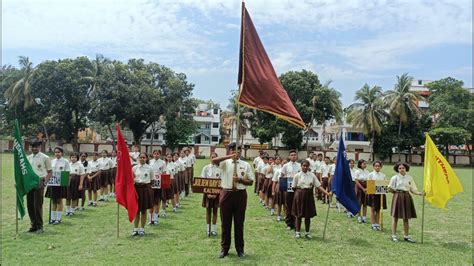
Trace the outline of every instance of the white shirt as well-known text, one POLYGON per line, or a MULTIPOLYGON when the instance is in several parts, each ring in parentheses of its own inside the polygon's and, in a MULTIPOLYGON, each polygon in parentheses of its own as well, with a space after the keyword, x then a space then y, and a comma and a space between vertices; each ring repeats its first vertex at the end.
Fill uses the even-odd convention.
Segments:
POLYGON ((329 176, 330 170, 330 166, 325 163, 322 163, 321 166, 321 170, 322 178, 328 178, 329 176))
POLYGON ((136 165, 137 163, 138 165, 138 158, 140 154, 140 152, 130 152, 130 156, 132 161, 132 164, 136 165))
POLYGON ((331 175, 332 177, 334 175, 336 166, 335 164, 331 164, 329 167, 329 172, 331 175))
MULTIPOLYGON (((233 189, 233 183, 234 169, 235 165, 233 159, 227 159, 220 162, 219 167, 221 171, 221 187, 224 189, 233 189)), ((254 177, 250 165, 246 162, 239 159, 236 161, 237 167, 237 176, 241 178, 247 178, 253 181, 254 177)), ((247 186, 241 183, 237 183, 235 188, 238 190, 245 190, 247 186)))
POLYGON ((170 174, 170 179, 174 179, 174 175, 177 173, 176 166, 174 162, 170 162, 166 163, 165 161, 166 165, 165 168, 165 172, 168 174, 170 174))
POLYGON ((314 173, 315 172, 318 170, 319 166, 318 161, 316 160, 310 159, 312 158, 308 158, 306 159, 310 164, 310 171, 314 173))
POLYGON ((269 164, 268 163, 264 169, 265 177, 267 179, 271 179, 273 176, 272 165, 269 164))
POLYGON ((192 153, 190 153, 190 154, 186 156, 190 162, 191 166, 195 164, 196 158, 194 154, 192 153))
POLYGON ((273 171, 273 175, 272 180, 274 182, 278 182, 281 175, 282 164, 281 166, 281 164, 279 165, 273 165, 272 167, 273 171))
POLYGON ((110 158, 108 157, 102 157, 97 160, 97 161, 99 165, 99 169, 102 170, 108 170, 112 168, 113 166, 113 164, 110 158))
POLYGON ((96 161, 90 160, 92 161, 88 161, 88 172, 86 173, 92 173, 96 172, 100 170, 99 168, 99 164, 97 159, 96 161))
POLYGON ((85 170, 83 164, 79 161, 74 162, 76 163, 71 163, 69 164, 70 170, 70 174, 80 175, 84 175, 85 174, 85 170))
POLYGON ((85 172, 85 173, 89 173, 89 162, 88 161, 79 161, 82 165, 83 163, 83 165, 85 172), (87 166, 85 166, 85 163, 87 162, 87 166))
POLYGON ((186 168, 182 161, 180 161, 179 159, 176 161, 174 161, 175 167, 176 167, 176 171, 179 172, 184 171, 186 168))
POLYGON ((322 166, 324 163, 323 161, 317 160, 318 168, 316 169, 316 173, 322 173, 322 166))
POLYGON ((368 179, 369 174, 368 170, 364 169, 365 170, 359 169, 357 171, 356 169, 355 176, 355 180, 363 181, 367 181, 368 179))
POLYGON ((389 184, 389 188, 391 188, 395 190, 408 191, 409 191, 416 194, 419 193, 417 189, 417 187, 412 177, 408 175, 403 176, 400 174, 396 174, 398 175, 393 176, 390 181, 389 184))
POLYGON ((262 161, 262 158, 261 157, 257 157, 253 160, 253 164, 255 168, 257 167, 260 161, 262 161))
POLYGON ((206 178, 220 178, 221 176, 221 169, 217 166, 213 164, 209 164, 203 167, 201 174, 201 177, 206 178))
POLYGON ((59 172, 66 171, 70 171, 69 162, 65 159, 61 157, 61 158, 58 159, 56 158, 51 161, 52 165, 52 168, 53 172, 59 172))
POLYGON ((261 174, 265 174, 264 171, 265 168, 267 164, 263 162, 265 161, 262 160, 258 162, 257 169, 256 168, 257 173, 261 174))
POLYGON ((132 170, 134 174, 134 179, 135 183, 147 184, 151 182, 151 178, 155 177, 154 176, 154 172, 153 169, 150 165, 146 164, 140 165, 142 164, 138 164, 133 167, 132 170))
POLYGON ((28 161, 29 161, 32 167, 34 172, 41 178, 43 178, 47 176, 47 172, 52 169, 52 164, 50 158, 45 154, 41 152, 36 153, 38 154, 31 154, 27 156, 28 161))
POLYGON ((352 176, 352 181, 355 181, 356 171, 354 168, 350 168, 351 178, 352 176))
POLYGON ((161 159, 156 159, 158 160, 153 159, 149 161, 149 165, 152 166, 155 172, 160 174, 165 172, 166 170, 166 162, 161 159))
POLYGON ((110 157, 110 158, 112 162, 112 168, 116 168, 117 166, 117 157, 110 157))
POLYGON ((307 189, 315 187, 320 187, 321 185, 318 179, 315 174, 309 171, 305 173, 301 171, 294 176, 294 179, 292 185, 293 188, 307 189))
POLYGON ((192 166, 191 162, 188 157, 184 156, 186 157, 180 157, 178 160, 183 164, 185 168, 187 168, 192 166))
POLYGON ((374 171, 370 173, 369 172, 368 179, 369 180, 385 180, 386 175, 381 172, 378 172, 374 171))
POLYGON ((282 167, 281 172, 282 177, 294 177, 300 170, 301 172, 301 164, 295 161, 296 162, 289 161, 291 162, 288 162, 282 167))

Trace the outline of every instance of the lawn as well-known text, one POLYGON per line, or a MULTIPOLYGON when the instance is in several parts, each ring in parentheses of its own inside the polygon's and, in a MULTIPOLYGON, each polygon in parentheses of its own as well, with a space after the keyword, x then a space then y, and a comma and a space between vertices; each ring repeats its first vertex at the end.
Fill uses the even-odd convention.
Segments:
MULTIPOLYGON (((472 252, 472 169, 464 168, 455 169, 464 187, 465 192, 458 195, 448 203, 448 210, 440 210, 426 204, 425 211, 425 227, 424 244, 394 243, 390 242, 390 218, 388 210, 384 212, 384 225, 386 229, 382 232, 373 232, 369 225, 358 224, 354 219, 349 219, 343 214, 330 209, 326 240, 321 239, 327 207, 317 202, 318 216, 312 220, 313 240, 295 239, 293 233, 286 230, 283 222, 279 222, 258 204, 258 198, 248 188, 249 196, 245 227, 245 250, 248 256, 243 259, 237 257, 232 246, 230 255, 224 259, 217 258, 220 247, 220 237, 208 238, 205 233, 204 210, 201 206, 201 194, 192 194, 182 202, 183 207, 175 214, 171 213, 155 227, 146 226, 146 237, 130 237, 132 226, 126 218, 126 211, 120 207, 120 238, 116 238, 116 216, 117 206, 114 202, 100 203, 97 208, 89 208, 73 217, 63 217, 63 223, 58 226, 46 225, 44 235, 34 235, 24 232, 30 227, 27 215, 19 224, 20 235, 15 236, 15 193, 13 187, 13 160, 11 154, 1 154, 2 165, 1 208, 1 265, 23 264, 27 265, 64 264, 165 264, 169 265, 184 264, 200 265, 219 264, 257 264, 262 265, 285 264, 440 264, 469 265, 473 263, 472 252)), ((411 220, 411 236, 420 241, 422 197, 414 196, 418 219, 411 220)), ((422 167, 413 167, 410 172, 420 189, 422 188, 422 167)), ((195 170, 196 177, 208 160, 198 160, 195 170)), ((393 176, 392 167, 386 165, 383 169, 387 176, 393 176)), ((44 215, 46 222, 49 201, 45 200, 44 215)), ((402 228, 399 224, 399 236, 402 237, 402 228)))

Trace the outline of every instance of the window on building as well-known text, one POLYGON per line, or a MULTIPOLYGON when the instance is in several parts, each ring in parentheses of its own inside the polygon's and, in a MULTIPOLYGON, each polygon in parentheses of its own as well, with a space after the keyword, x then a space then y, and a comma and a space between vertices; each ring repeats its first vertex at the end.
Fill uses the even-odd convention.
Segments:
POLYGON ((422 85, 422 80, 418 80, 418 85, 422 85))
POLYGON ((210 123, 203 123, 202 125, 201 123, 201 128, 206 129, 210 129, 210 123))
POLYGON ((205 141, 209 141, 209 137, 207 136, 204 137, 205 141))
POLYGON ((213 110, 213 114, 217 115, 219 112, 217 108, 213 110))
POLYGON ((158 139, 159 138, 159 134, 157 133, 154 134, 154 139, 158 139))
POLYGON ((218 136, 212 136, 212 141, 214 142, 218 142, 218 136))
POLYGON ((358 148, 357 149, 356 147, 355 152, 364 152, 364 149, 358 148))
POLYGON ((144 138, 148 139, 151 139, 151 133, 146 133, 146 137, 144 138))
POLYGON ((212 123, 213 128, 219 128, 219 123, 212 123))

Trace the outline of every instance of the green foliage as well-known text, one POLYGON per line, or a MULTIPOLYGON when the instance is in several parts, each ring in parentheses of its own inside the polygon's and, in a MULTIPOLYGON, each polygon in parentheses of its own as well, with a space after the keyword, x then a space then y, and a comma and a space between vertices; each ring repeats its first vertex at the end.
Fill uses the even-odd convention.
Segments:
POLYGON ((462 128, 458 127, 437 127, 430 131, 430 134, 433 138, 437 144, 441 144, 442 145, 446 148, 450 145, 460 145, 466 143, 467 139, 471 139, 471 133, 462 128))
POLYGON ((277 119, 274 115, 264 112, 260 111, 256 111, 256 115, 254 119, 250 129, 251 131, 251 135, 255 138, 257 138, 260 144, 271 142, 273 137, 275 137, 278 133, 278 126, 277 119))
POLYGON ((192 134, 196 133, 198 128, 198 124, 193 120, 192 116, 186 115, 181 116, 169 114, 166 120, 166 132, 164 136, 166 143, 167 147, 171 148, 173 150, 181 144, 188 143, 189 138, 192 134))

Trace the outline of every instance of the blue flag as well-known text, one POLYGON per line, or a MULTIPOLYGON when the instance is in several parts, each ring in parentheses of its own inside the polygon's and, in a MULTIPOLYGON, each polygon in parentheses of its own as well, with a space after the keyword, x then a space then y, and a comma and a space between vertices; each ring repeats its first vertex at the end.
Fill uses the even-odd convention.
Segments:
POLYGON ((332 192, 336 195, 337 199, 347 210, 353 214, 357 214, 360 210, 360 205, 356 197, 353 183, 349 166, 346 156, 345 148, 342 135, 341 135, 338 149, 336 166, 334 176, 332 182, 332 192))

